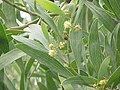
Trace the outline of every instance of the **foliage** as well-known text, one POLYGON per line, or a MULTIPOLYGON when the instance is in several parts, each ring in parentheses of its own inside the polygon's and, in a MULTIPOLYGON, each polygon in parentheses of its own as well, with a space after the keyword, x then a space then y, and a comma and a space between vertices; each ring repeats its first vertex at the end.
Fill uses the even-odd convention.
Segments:
POLYGON ((120 28, 120 0, 53 0, 36 0, 0 0, 0 90, 115 90, 120 89, 120 28))

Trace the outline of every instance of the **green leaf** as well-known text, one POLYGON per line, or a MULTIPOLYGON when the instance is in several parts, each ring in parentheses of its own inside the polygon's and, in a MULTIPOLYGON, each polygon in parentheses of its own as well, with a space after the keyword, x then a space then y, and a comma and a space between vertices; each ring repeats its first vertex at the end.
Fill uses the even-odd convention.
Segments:
POLYGON ((93 18, 93 14, 92 13, 85 5, 83 5, 83 7, 80 13, 79 18, 80 19, 77 19, 79 23, 82 28, 82 30, 88 31, 86 29, 86 10, 88 9, 88 13, 87 11, 88 17, 88 26, 91 25, 93 19, 91 18, 93 18))
MULTIPOLYGON (((116 68, 116 61, 115 63, 116 59, 116 52, 115 54, 116 50, 116 49, 113 50, 111 46, 109 44, 109 39, 108 41, 109 37, 107 39, 107 36, 105 36, 105 54, 106 56, 110 56, 110 66, 112 66, 111 70, 114 71, 116 68)), ((113 42, 114 44, 114 41, 112 41, 113 42)), ((112 37, 111 36, 111 38, 112 38, 112 37)), ((117 43, 115 43, 115 44, 116 44, 117 43)))
POLYGON ((24 64, 22 60, 22 58, 19 59, 15 61, 18 67, 21 71, 22 72, 24 72, 24 64))
POLYGON ((0 8, 0 17, 5 20, 6 18, 2 10, 0 8))
POLYGON ((65 82, 64 80, 62 84, 64 85, 67 84, 74 84, 85 85, 89 86, 97 82, 97 79, 93 78, 94 77, 82 76, 73 76, 75 77, 71 77, 65 80, 65 82))
POLYGON ((120 66, 120 23, 118 23, 114 29, 114 32, 113 32, 115 39, 115 43, 114 43, 116 46, 117 51, 116 52, 116 65, 119 66, 120 66))
POLYGON ((109 78, 105 86, 105 87, 109 87, 113 84, 114 87, 120 83, 120 65, 112 74, 109 78))
POLYGON ((119 38, 119 33, 118 32, 120 29, 120 23, 118 23, 115 27, 113 31, 113 34, 115 38, 115 43, 117 43, 117 39, 119 38))
POLYGON ((37 50, 24 44, 20 44, 16 46, 27 54, 31 56, 32 58, 36 59, 41 62, 41 63, 45 65, 52 70, 56 72, 65 77, 69 77, 73 75, 59 62, 54 58, 48 55, 48 53, 44 52, 41 50, 37 50))
POLYGON ((27 79, 27 76, 35 60, 31 58, 28 62, 25 67, 25 73, 27 79))
POLYGON ((48 0, 36 0, 37 3, 41 6, 47 10, 56 14, 59 14, 64 15, 63 11, 54 3, 48 0))
POLYGON ((49 74, 50 73, 46 73, 46 77, 47 85, 48 90, 58 90, 56 85, 53 79, 49 74))
POLYGON ((60 83, 59 76, 56 72, 50 71, 48 68, 47 73, 48 75, 54 79, 52 80, 58 81, 56 82, 60 83))
POLYGON ((24 33, 26 31, 20 30, 15 30, 9 29, 11 30, 6 30, 6 34, 9 35, 14 35, 24 33))
POLYGON ((10 51, 0 57, 0 70, 4 68, 6 66, 10 64, 14 61, 27 54, 25 54, 25 53, 18 49, 14 49, 10 51))
POLYGON ((46 39, 42 30, 41 26, 37 24, 30 24, 32 25, 28 25, 30 26, 25 29, 25 30, 31 33, 29 33, 29 38, 33 40, 34 40, 34 39, 39 41, 44 45, 46 49, 49 49, 48 45, 48 41, 46 39))
POLYGON ((90 57, 91 61, 94 66, 94 67, 96 74, 99 70, 102 60, 101 51, 99 39, 98 34, 98 22, 96 19, 92 24, 90 30, 89 41, 89 45, 90 57))
MULTIPOLYGON (((9 27, 16 26, 17 25, 16 20, 15 11, 15 7, 12 6, 4 2, 3 3, 3 13, 4 13, 6 18, 5 21, 6 26, 9 27), (9 10, 8 11, 8 9, 9 9, 9 10)), ((14 2, 14 0, 9 0, 10 2, 14 2)))
POLYGON ((21 73, 20 86, 20 90, 25 90, 25 76, 24 72, 21 73))
MULTIPOLYGON (((61 35, 60 37, 58 29, 56 26, 56 25, 50 16, 45 9, 40 6, 37 5, 37 9, 36 12, 38 12, 40 16, 50 27, 55 33, 57 38, 60 39, 61 39, 61 35)), ((27 4, 30 5, 34 10, 35 5, 34 7, 34 1, 32 0, 26 0, 27 4)), ((42 2, 43 2, 43 1, 42 0, 42 2)))
POLYGON ((73 24, 75 24, 73 25, 77 24, 77 20, 78 20, 83 6, 86 1, 87 0, 80 0, 79 3, 79 5, 77 6, 79 6, 75 16, 73 24))
POLYGON ((102 9, 98 7, 92 3, 87 1, 85 4, 86 4, 86 5, 92 12, 103 24, 111 33, 116 25, 116 22, 112 20, 112 18, 102 9))
POLYGON ((46 85, 44 85, 40 82, 36 83, 38 84, 39 90, 49 90, 44 86, 46 85))
POLYGON ((110 61, 110 57, 109 57, 105 58, 105 59, 102 63, 99 70, 98 75, 98 79, 100 80, 104 79, 105 75, 107 75, 107 71, 109 66, 110 61))
POLYGON ((120 8, 120 4, 119 0, 103 0, 107 6, 111 9, 112 12, 113 10, 114 15, 115 13, 116 18, 120 19, 120 11, 119 6, 120 8))
MULTIPOLYGON (((4 69, 3 69, 1 70, 0 71, 0 89, 3 90, 8 90, 8 89, 4 82, 4 77, 5 73, 4 75, 4 69)), ((6 82, 6 84, 7 84, 7 83, 6 82)))
POLYGON ((48 35, 47 25, 43 22, 41 22, 41 24, 42 32, 43 32, 45 37, 50 44, 49 33, 48 35))
POLYGON ((9 50, 9 45, 8 40, 6 35, 5 30, 1 22, 0 23, 0 50, 5 53, 9 50))
POLYGON ((117 36, 117 48, 120 53, 120 24, 119 24, 117 36))
POLYGON ((12 36, 14 39, 27 45, 34 48, 34 49, 38 50, 42 50, 43 52, 47 52, 47 49, 46 49, 39 43, 35 41, 25 38, 21 36, 12 36))
POLYGON ((70 44, 75 57, 75 59, 78 69, 80 70, 81 63, 81 59, 82 45, 82 31, 75 30, 71 30, 70 35, 70 44))
POLYGON ((8 75, 4 74, 4 82, 7 87, 8 88, 10 89, 8 90, 16 90, 14 86, 7 76, 8 75))

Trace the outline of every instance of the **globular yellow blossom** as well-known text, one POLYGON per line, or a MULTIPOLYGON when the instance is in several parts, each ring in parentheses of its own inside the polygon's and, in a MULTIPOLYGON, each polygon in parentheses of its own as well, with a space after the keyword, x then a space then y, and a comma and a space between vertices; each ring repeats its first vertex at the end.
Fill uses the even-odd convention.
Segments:
POLYGON ((61 49, 65 47, 65 42, 60 42, 59 45, 60 50, 61 49))
POLYGON ((67 10, 64 10, 65 15, 68 14, 69 14, 69 10, 65 9, 67 10))
POLYGON ((81 30, 81 29, 80 25, 76 25, 74 28, 77 30, 81 30))
POLYGON ((58 53, 54 50, 49 50, 48 54, 53 57, 58 53))
POLYGON ((106 84, 106 80, 104 79, 105 80, 100 80, 99 84, 103 86, 106 84))
POLYGON ((97 87, 97 84, 95 84, 91 85, 95 88, 97 87))
POLYGON ((72 26, 70 22, 69 21, 65 21, 64 23, 64 27, 67 28, 71 28, 72 26))
POLYGON ((55 46, 52 44, 53 43, 49 44, 49 48, 51 48, 51 49, 55 46))

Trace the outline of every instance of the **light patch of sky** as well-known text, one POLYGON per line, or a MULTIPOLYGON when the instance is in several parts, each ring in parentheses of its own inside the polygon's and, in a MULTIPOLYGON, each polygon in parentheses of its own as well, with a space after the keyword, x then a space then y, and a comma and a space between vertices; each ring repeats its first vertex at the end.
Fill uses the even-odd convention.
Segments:
POLYGON ((21 11, 20 12, 21 17, 26 19, 27 21, 31 21, 31 18, 29 14, 25 12, 21 11))
MULTIPOLYGON (((21 11, 20 10, 20 15, 22 18, 27 20, 28 22, 31 21, 31 18, 29 14, 25 12, 21 11)), ((16 21, 20 27, 21 26, 25 24, 24 23, 20 22, 17 18, 16 21)))
POLYGON ((4 1, 0 0, 0 4, 4 1))

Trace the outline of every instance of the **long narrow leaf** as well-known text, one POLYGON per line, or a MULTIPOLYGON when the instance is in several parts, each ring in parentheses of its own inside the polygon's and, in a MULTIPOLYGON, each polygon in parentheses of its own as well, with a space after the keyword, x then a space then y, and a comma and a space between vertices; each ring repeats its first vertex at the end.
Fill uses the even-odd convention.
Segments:
POLYGON ((41 50, 45 52, 47 52, 47 48, 46 50, 41 44, 37 42, 23 37, 19 36, 12 36, 14 39, 27 45, 31 47, 32 47, 37 50, 41 50))
POLYGON ((44 85, 40 82, 37 83, 40 90, 49 90, 44 86, 46 85, 44 85))
POLYGON ((98 72, 102 61, 101 51, 99 39, 98 34, 98 22, 96 19, 92 24, 90 30, 89 43, 89 47, 91 62, 93 63, 95 71, 98 72))
POLYGON ((78 31, 72 30, 70 33, 70 44, 75 57, 75 60, 78 68, 80 71, 80 66, 82 62, 81 63, 81 59, 82 45, 82 31, 78 31))
POLYGON ((98 75, 98 79, 101 80, 105 77, 106 74, 107 76, 107 72, 109 65, 110 61, 110 57, 109 57, 105 58, 105 59, 102 63, 99 70, 98 75))
POLYGON ((57 90, 57 87, 53 79, 49 74, 50 73, 46 73, 46 77, 47 85, 48 90, 57 90))
POLYGON ((116 22, 112 20, 112 18, 102 9, 98 7, 92 3, 91 3, 87 1, 86 4, 86 5, 92 12, 98 19, 99 17, 99 19, 104 25, 108 30, 112 32, 116 24, 116 22))
POLYGON ((88 86, 93 84, 97 82, 97 79, 96 79, 92 77, 84 76, 73 76, 75 77, 71 77, 64 81, 63 82, 62 84, 64 85, 67 84, 73 84, 86 85, 88 86))
POLYGON ((4 68, 4 67, 8 65, 14 61, 27 54, 25 54, 25 53, 18 49, 14 49, 5 54, 0 57, 0 70, 4 68))
MULTIPOLYGON (((3 13, 4 13, 6 18, 5 21, 7 27, 17 26, 15 25, 17 25, 16 20, 15 11, 15 7, 12 6, 4 2, 3 3, 3 13), (8 9, 9 9, 9 10, 8 11, 8 9)), ((14 0, 9 0, 12 2, 14 2, 14 0)))
POLYGON ((4 82, 7 87, 8 88, 10 89, 8 90, 16 90, 14 86, 10 80, 7 76, 8 75, 4 74, 4 82))
POLYGON ((108 87, 112 85, 112 83, 114 87, 115 86, 119 84, 120 82, 120 65, 112 74, 109 78, 105 86, 106 87, 108 87))
POLYGON ((73 24, 75 25, 77 21, 78 20, 83 6, 85 1, 87 0, 80 0, 79 2, 79 6, 77 11, 76 14, 73 24))
POLYGON ((0 50, 5 53, 9 50, 9 46, 7 37, 5 31, 5 30, 1 22, 0 23, 0 50))
POLYGON ((62 10, 54 3, 48 0, 36 0, 37 3, 44 8, 49 11, 54 13, 63 15, 64 14, 62 10))
POLYGON ((41 63, 45 65, 52 70, 60 74, 61 75, 65 76, 63 77, 69 77, 73 75, 59 62, 54 58, 48 55, 49 54, 40 50, 37 50, 28 46, 24 44, 20 44, 16 46, 27 54, 31 56, 31 57, 36 59, 41 62, 41 63))

